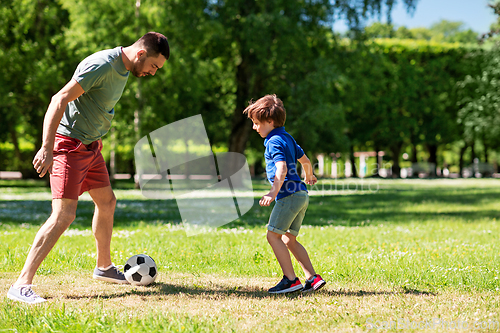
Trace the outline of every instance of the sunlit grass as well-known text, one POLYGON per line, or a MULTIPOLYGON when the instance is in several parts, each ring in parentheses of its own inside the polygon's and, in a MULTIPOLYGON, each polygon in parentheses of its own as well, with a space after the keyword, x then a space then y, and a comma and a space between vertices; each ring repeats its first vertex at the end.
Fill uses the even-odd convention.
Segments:
MULTIPOLYGON (((24 331, 48 332, 53 331, 93 332, 110 331, 131 332, 150 327, 155 331, 176 332, 223 332, 232 330, 250 332, 283 331, 308 331, 313 327, 320 331, 329 331, 338 328, 366 329, 367 318, 385 322, 402 317, 413 321, 435 318, 499 321, 500 281, 499 205, 500 183, 496 180, 397 181, 367 180, 378 183, 375 191, 361 190, 367 181, 351 181, 350 189, 338 182, 325 181, 311 191, 311 203, 299 239, 308 250, 316 270, 329 282, 323 291, 308 297, 268 297, 266 290, 281 278, 280 269, 265 238, 265 226, 271 209, 255 205, 250 212, 238 220, 212 232, 191 237, 185 236, 175 201, 147 200, 136 190, 115 190, 118 200, 112 246, 112 257, 115 264, 123 264, 133 254, 147 253, 156 260, 160 273, 156 284, 149 287, 113 286, 93 281, 90 276, 95 263, 95 247, 90 225, 94 206, 86 195, 79 204, 77 218, 40 267, 35 281, 41 294, 49 299, 49 304, 26 313, 22 305, 4 301, 1 321, 9 327, 24 331)), ((36 231, 50 213, 50 202, 39 195, 48 192, 43 188, 2 187, 0 191, 0 273, 3 293, 21 269, 36 231)), ((257 182, 256 200, 269 188, 261 182, 257 182)), ((296 272, 303 279, 300 267, 295 263, 296 272)))

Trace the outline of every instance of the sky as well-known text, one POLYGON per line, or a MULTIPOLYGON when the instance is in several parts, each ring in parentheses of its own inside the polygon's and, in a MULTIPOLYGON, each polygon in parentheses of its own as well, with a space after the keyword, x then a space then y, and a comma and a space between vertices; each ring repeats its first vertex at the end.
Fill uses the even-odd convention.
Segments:
MULTIPOLYGON (((392 12, 392 22, 396 27, 405 26, 409 28, 422 27, 429 27, 443 19, 450 21, 460 21, 464 23, 464 29, 470 29, 481 34, 489 31, 489 26, 497 20, 491 8, 487 7, 488 0, 416 0, 418 1, 413 15, 407 13, 402 3, 402 0, 399 0, 397 5, 392 12)), ((344 22, 339 21, 334 24, 334 30, 338 32, 343 32, 348 28, 344 22)), ((385 21, 385 12, 381 21, 385 21)), ((369 23, 379 19, 369 21, 369 23)))

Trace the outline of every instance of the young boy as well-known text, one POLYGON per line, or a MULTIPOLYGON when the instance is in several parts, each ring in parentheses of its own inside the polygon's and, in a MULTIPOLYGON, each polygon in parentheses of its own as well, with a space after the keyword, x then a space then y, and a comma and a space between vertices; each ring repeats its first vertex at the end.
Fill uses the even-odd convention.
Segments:
POLYGON ((307 188, 297 172, 297 159, 301 164, 305 172, 305 183, 312 185, 317 182, 310 161, 301 148, 285 130, 284 125, 286 117, 286 112, 282 102, 276 95, 266 95, 247 107, 243 112, 253 121, 253 128, 264 138, 266 167, 266 171, 268 179, 272 185, 270 192, 262 197, 258 203, 262 206, 269 206, 274 199, 276 202, 271 214, 268 226, 267 239, 272 248, 284 274, 283 279, 274 287, 269 289, 269 293, 288 293, 300 290, 307 292, 317 290, 325 285, 325 281, 314 270, 306 250, 296 239, 309 203, 307 188), (304 287, 294 272, 289 251, 290 250, 301 266, 306 276, 306 282, 304 287))

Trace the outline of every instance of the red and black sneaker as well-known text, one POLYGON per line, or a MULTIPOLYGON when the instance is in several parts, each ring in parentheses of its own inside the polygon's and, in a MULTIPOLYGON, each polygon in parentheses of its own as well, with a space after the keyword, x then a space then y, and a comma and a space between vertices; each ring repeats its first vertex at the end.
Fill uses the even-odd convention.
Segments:
POLYGON ((283 278, 275 287, 271 288, 268 292, 272 294, 289 293, 297 291, 302 289, 304 287, 303 286, 297 276, 293 281, 289 280, 286 276, 283 276, 283 278))
POLYGON ((315 274, 310 280, 306 280, 306 282, 304 288, 303 287, 302 292, 308 292, 315 291, 323 287, 326 283, 321 277, 319 274, 315 274))

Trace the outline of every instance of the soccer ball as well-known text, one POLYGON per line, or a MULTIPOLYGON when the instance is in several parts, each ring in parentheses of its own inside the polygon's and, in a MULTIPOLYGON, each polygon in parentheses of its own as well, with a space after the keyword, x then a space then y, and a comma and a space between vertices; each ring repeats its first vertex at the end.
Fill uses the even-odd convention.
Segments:
POLYGON ((139 254, 135 255, 128 259, 124 267, 124 274, 127 281, 131 284, 135 286, 145 286, 150 284, 156 280, 157 274, 157 267, 155 261, 149 256, 145 254, 139 254))

